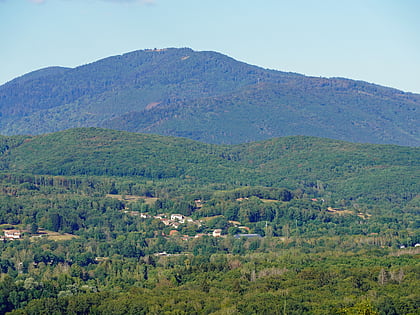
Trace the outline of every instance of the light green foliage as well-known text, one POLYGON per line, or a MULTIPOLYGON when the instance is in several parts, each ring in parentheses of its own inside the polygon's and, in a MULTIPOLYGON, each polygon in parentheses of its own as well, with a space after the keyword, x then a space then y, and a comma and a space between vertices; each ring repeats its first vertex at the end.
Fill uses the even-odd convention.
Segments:
MULTIPOLYGON (((55 134, 25 138, 8 147, 0 158, 2 169, 0 177, 0 222, 4 229, 19 229, 23 231, 23 239, 0 242, 0 312, 15 314, 162 314, 166 313, 187 314, 270 314, 274 312, 290 314, 414 314, 418 308, 419 274, 418 249, 413 246, 420 242, 418 208, 419 181, 418 177, 419 149, 377 145, 357 145, 338 141, 303 137, 291 137, 235 146, 207 145, 189 140, 94 129, 69 130, 55 134), (184 214, 189 220, 176 227, 168 226, 154 215, 184 214), (262 238, 234 238, 239 233, 261 234, 262 238), (221 229, 223 237, 210 236, 214 229, 221 229)), ((10 145, 11 138, 3 138, 10 145)))

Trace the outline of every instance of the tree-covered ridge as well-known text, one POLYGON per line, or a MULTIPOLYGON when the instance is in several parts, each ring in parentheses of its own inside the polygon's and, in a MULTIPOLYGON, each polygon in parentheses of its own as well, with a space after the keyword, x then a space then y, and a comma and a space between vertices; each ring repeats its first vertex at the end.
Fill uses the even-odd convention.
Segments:
POLYGON ((0 158, 4 171, 47 175, 139 176, 148 179, 163 179, 186 180, 191 184, 203 186, 209 183, 272 186, 292 189, 301 188, 314 196, 341 198, 348 200, 361 200, 380 203, 386 200, 405 204, 419 194, 419 148, 384 145, 367 145, 310 137, 292 137, 278 138, 265 141, 232 146, 219 146, 197 142, 187 139, 92 128, 82 128, 28 138, 5 138, 4 143, 19 139, 20 145, 11 148, 0 158))
POLYGON ((187 48, 137 51, 104 59, 72 69, 54 67, 43 69, 16 79, 0 87, 0 106, 1 120, 0 134, 38 134, 76 127, 97 126, 128 131, 158 133, 165 135, 181 136, 212 143, 240 143, 291 135, 304 135, 325 137, 355 142, 388 143, 419 146, 419 95, 408 93, 363 82, 337 78, 318 78, 264 69, 239 62, 231 58, 215 52, 197 52, 187 48))
POLYGON ((263 76, 263 69, 237 62, 232 59, 217 53, 207 52, 198 53, 188 49, 166 49, 162 51, 137 51, 118 56, 106 58, 90 64, 60 71, 41 71, 18 78, 0 87, 2 120, 8 123, 8 118, 15 118, 14 124, 2 127, 4 133, 40 133, 60 130, 72 127, 97 125, 107 119, 131 111, 144 109, 151 102, 164 102, 168 99, 188 99, 206 96, 214 96, 257 81, 257 75, 263 76), (26 123, 26 127, 17 123, 16 119, 21 119, 26 123), (37 121, 42 121, 43 125, 35 126, 37 121))
MULTIPOLYGON (((143 176, 147 178, 176 177, 187 174, 190 169, 204 161, 204 156, 211 157, 212 146, 189 140, 151 135, 129 133, 95 128, 76 129, 29 138, 23 144, 3 157, 10 170, 40 174, 67 175, 98 175, 121 176, 143 176)), ((211 163, 211 159, 207 162, 211 163)))
POLYGON ((361 82, 350 84, 346 82, 319 82, 327 79, 310 78, 315 82, 307 82, 308 78, 296 78, 287 84, 283 82, 267 82, 245 87, 222 96, 170 101, 150 109, 132 112, 102 123, 104 127, 129 131, 148 132, 186 137, 210 143, 240 143, 266 139, 278 136, 301 135, 316 136, 365 143, 392 143, 404 145, 416 145, 418 138, 418 101, 408 101, 407 106, 401 106, 401 100, 405 98, 404 94, 383 95, 381 89, 371 91, 372 88, 361 82), (401 120, 394 120, 396 114, 401 120), (399 131, 394 130, 398 125, 399 131), (406 129, 404 133, 399 132, 406 129))

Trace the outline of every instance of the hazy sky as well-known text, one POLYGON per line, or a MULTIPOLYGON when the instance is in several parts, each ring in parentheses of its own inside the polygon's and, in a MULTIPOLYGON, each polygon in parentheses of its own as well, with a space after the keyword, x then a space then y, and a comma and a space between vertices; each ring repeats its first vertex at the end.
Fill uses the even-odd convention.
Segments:
POLYGON ((336 76, 367 81, 420 94, 420 0, 414 0, 0 0, 0 84, 26 73, 43 67, 56 65, 74 67, 106 57, 139 49, 173 47, 189 47, 195 50, 211 50, 221 52, 239 60, 266 68, 302 73, 307 75, 330 77, 336 76))

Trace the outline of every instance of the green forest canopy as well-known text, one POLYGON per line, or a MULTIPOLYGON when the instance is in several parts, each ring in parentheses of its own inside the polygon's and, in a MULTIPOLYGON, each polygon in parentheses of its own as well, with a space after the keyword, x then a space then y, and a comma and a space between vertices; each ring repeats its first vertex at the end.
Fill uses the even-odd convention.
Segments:
POLYGON ((364 145, 311 137, 287 137, 246 144, 226 146, 205 144, 186 139, 89 128, 83 128, 32 137, 1 137, 0 222, 3 229, 18 229, 24 234, 21 240, 0 242, 0 313, 23 314, 43 314, 47 311, 59 314, 148 314, 152 313, 203 314, 270 314, 274 311, 290 314, 416 314, 419 307, 419 253, 416 244, 420 242, 419 149, 388 145, 364 145), (167 226, 155 215, 180 213, 192 220, 176 227, 167 226), (238 233, 257 233, 263 238, 235 238, 238 233), (221 229, 223 237, 211 237, 213 229, 221 229), (149 214, 144 219, 139 213, 149 214))

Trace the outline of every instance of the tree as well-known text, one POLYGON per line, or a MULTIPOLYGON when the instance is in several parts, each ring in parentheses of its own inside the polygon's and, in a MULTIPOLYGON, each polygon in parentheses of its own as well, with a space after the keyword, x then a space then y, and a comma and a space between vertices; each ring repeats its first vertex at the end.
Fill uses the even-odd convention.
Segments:
POLYGON ((30 226, 30 233, 33 234, 37 234, 38 232, 38 225, 36 223, 32 223, 30 226))
POLYGON ((378 283, 381 285, 383 285, 387 283, 388 279, 386 270, 383 268, 382 268, 379 273, 378 278, 378 283))

